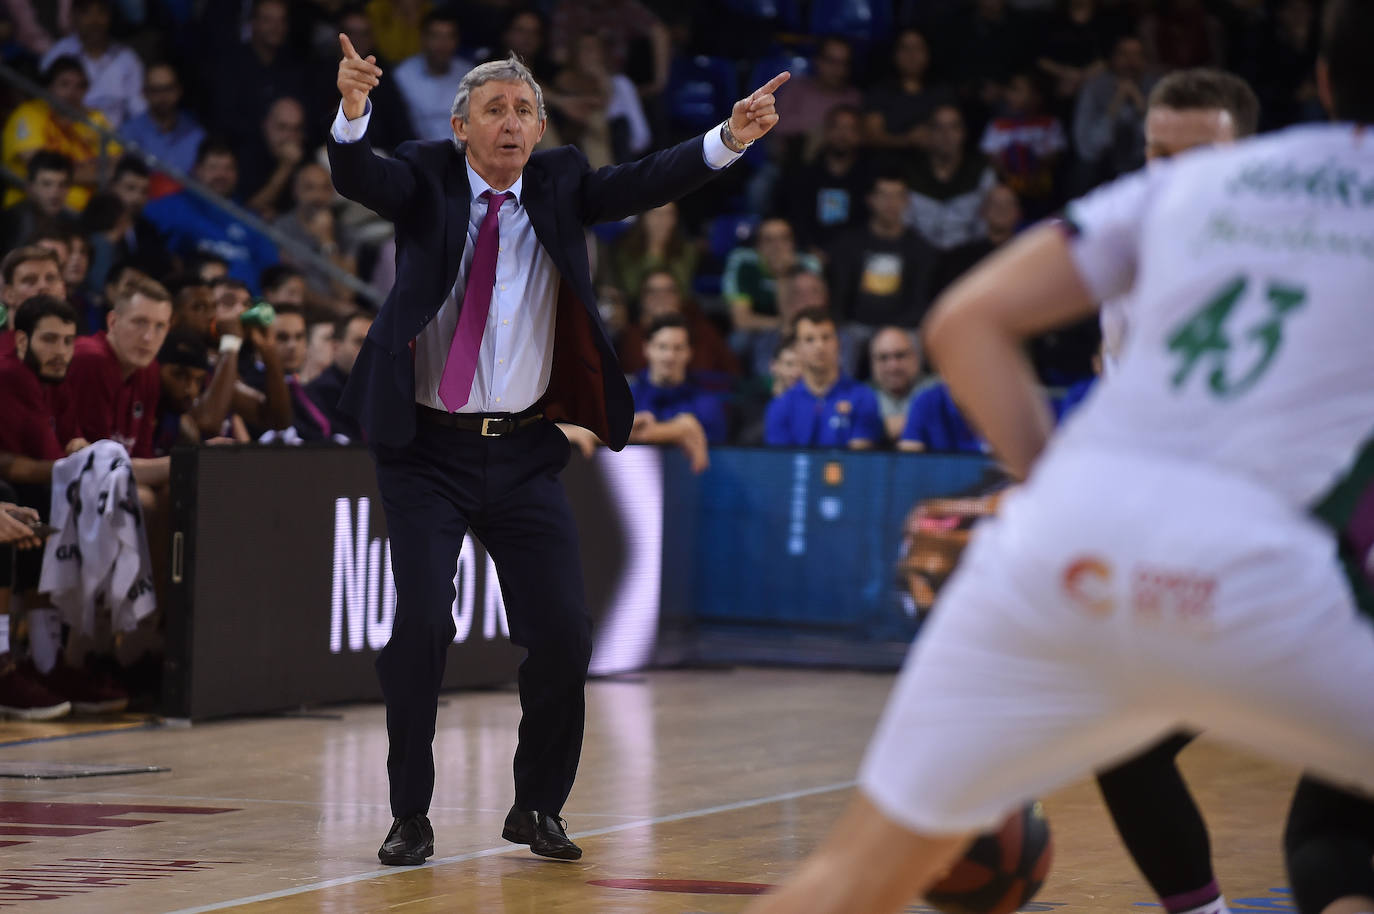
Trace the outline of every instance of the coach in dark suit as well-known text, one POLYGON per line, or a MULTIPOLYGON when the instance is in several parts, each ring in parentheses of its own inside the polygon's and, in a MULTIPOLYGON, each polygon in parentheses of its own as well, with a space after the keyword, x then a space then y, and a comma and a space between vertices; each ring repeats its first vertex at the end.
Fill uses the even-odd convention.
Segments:
POLYGON ((458 84, 451 122, 455 140, 405 143, 391 160, 376 157, 367 142, 368 94, 382 75, 371 57, 361 60, 342 34, 338 81, 342 102, 328 147, 336 189, 396 223, 397 281, 363 343, 340 406, 359 419, 374 456, 390 539, 397 592, 396 622, 376 664, 388 712, 390 799, 395 820, 378 854, 383 863, 417 865, 433 854, 433 832, 426 815, 435 783, 432 744, 446 652, 456 632, 452 618, 456 557, 468 528, 479 536, 497 565, 513 641, 528 650, 518 675, 523 716, 514 763, 515 797, 502 836, 545 856, 577 860, 582 852, 568 837, 558 816, 575 780, 584 728, 584 686, 592 645, 575 526, 558 478, 571 449, 555 421, 584 426, 617 451, 627 442, 633 419, 633 401, 596 308, 584 237, 586 224, 622 218, 664 204, 701 185, 777 122, 772 92, 789 77, 785 72, 738 104, 721 128, 635 163, 592 172, 582 153, 569 146, 531 155, 546 126, 542 90, 516 58, 482 64, 458 84))

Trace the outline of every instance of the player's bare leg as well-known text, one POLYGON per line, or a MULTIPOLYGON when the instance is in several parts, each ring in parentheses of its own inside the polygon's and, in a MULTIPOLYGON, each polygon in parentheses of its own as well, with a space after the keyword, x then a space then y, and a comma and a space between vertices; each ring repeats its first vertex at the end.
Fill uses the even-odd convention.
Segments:
POLYGON ((935 883, 972 841, 972 834, 937 836, 915 833, 887 818, 863 793, 858 794, 821 846, 809 857, 781 891, 760 900, 747 909, 748 914, 886 914, 900 910, 931 885, 935 883))

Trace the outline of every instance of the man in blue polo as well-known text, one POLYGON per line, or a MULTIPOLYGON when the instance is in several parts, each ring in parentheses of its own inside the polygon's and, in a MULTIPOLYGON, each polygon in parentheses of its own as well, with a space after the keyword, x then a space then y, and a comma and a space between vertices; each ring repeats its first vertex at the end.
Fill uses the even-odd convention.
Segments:
MULTIPOLYGON (((680 314, 667 314, 654 319, 646 333, 644 352, 647 366, 630 386, 635 405, 635 432, 640 431, 642 425, 650 426, 669 422, 683 414, 694 416, 710 445, 724 444, 727 432, 726 414, 720 397, 703 390, 689 378, 688 369, 693 350, 687 323, 680 314)), ((632 431, 631 441, 638 440, 632 431)))
POLYGON ((839 343, 835 319, 823 308, 811 308, 798 313, 794 323, 796 341, 802 364, 802 378, 768 405, 765 422, 765 443, 772 446, 866 449, 883 440, 883 428, 876 396, 868 386, 841 374, 839 343))
POLYGON ((897 443, 898 449, 904 451, 922 451, 952 453, 985 453, 988 449, 986 444, 972 428, 951 396, 945 383, 940 381, 925 388, 916 395, 909 408, 906 422, 897 443))

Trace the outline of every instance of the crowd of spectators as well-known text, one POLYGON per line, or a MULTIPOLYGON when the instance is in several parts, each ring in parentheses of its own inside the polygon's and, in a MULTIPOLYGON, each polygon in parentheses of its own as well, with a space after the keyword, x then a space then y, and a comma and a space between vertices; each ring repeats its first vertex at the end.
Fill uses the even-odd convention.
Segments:
MULTIPOLYGON (((10 180, 0 221, 0 409, 0 481, 41 486, 45 466, 99 437, 114 438, 134 457, 150 510, 156 510, 173 446, 221 442, 360 442, 359 428, 336 405, 374 311, 395 278, 391 226, 333 192, 322 145, 339 103, 334 83, 339 31, 383 69, 368 132, 377 149, 449 135, 449 109, 460 77, 477 62, 519 53, 542 81, 551 117, 544 144, 576 143, 594 167, 627 161, 719 124, 733 100, 785 65, 794 77, 779 93, 780 126, 717 180, 684 201, 586 232, 600 302, 638 406, 632 441, 679 446, 699 469, 715 444, 983 451, 939 379, 926 371, 915 330, 939 292, 1032 220, 1054 213, 1067 199, 1142 164, 1144 102, 1157 78, 1175 68, 1210 65, 1239 71, 1259 92, 1266 129, 1319 117, 1312 80, 1315 0, 717 0, 682 5, 661 0, 68 0, 0 2, 0 57, 43 88, 44 98, 5 89, 0 158, 10 180)), ((1038 342, 1033 353, 1049 396, 1078 396, 1092 374, 1094 328, 1038 342)))

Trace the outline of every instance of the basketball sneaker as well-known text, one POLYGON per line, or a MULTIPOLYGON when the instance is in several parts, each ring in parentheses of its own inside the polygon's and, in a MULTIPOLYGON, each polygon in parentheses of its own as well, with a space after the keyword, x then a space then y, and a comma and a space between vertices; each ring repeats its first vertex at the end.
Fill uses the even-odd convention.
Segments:
POLYGON ((107 676, 71 666, 61 658, 50 672, 40 677, 40 681, 51 691, 69 700, 73 712, 79 714, 104 714, 120 712, 128 707, 129 697, 126 691, 107 676))
POLYGON ((51 690, 35 678, 32 673, 21 668, 15 663, 9 653, 0 654, 0 717, 34 721, 52 720, 71 713, 71 703, 51 690))

